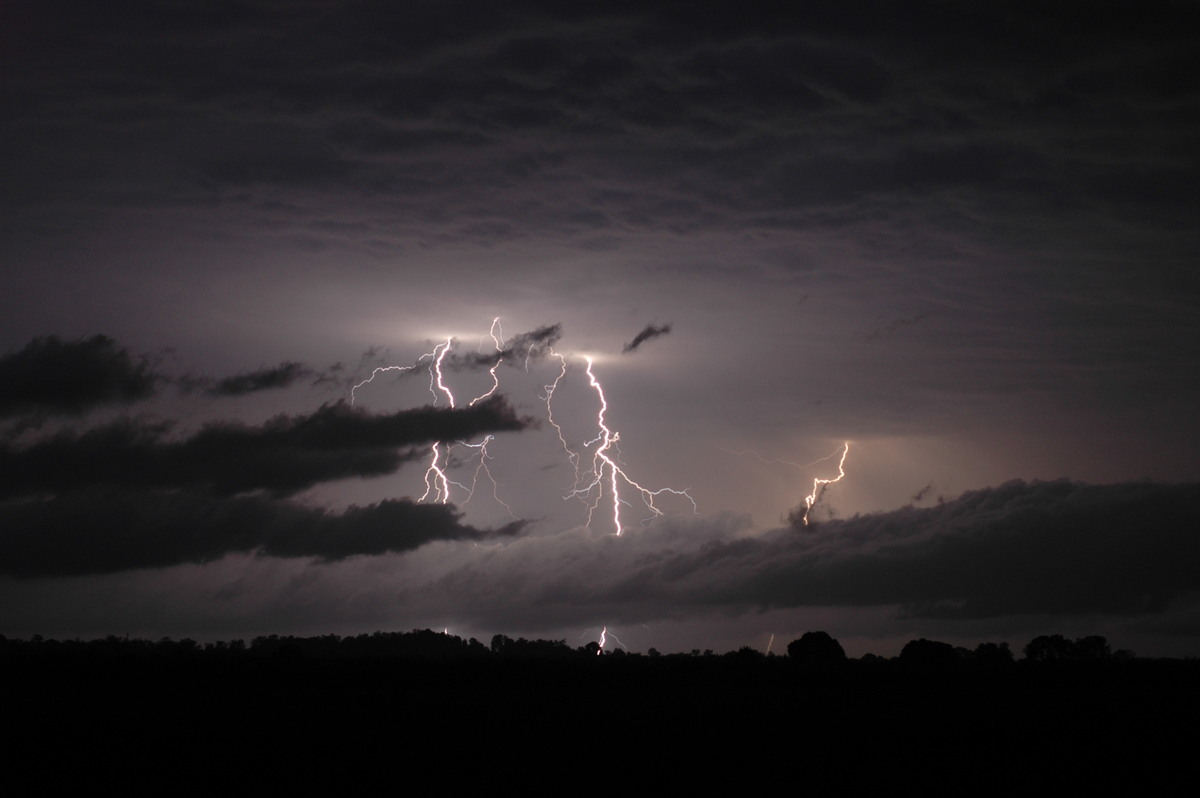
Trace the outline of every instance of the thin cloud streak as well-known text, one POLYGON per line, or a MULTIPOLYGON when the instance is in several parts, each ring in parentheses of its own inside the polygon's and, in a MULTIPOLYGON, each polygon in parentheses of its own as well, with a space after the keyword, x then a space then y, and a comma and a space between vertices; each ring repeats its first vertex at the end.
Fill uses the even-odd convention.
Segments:
POLYGON ((208 394, 216 396, 240 396, 260 391, 286 388, 301 379, 314 376, 314 372, 298 362, 286 361, 275 367, 268 367, 219 379, 208 390, 208 394))
POLYGON ((668 324, 659 326, 653 324, 649 324, 636 334, 633 339, 624 345, 622 353, 627 354, 635 351, 643 344, 648 341, 669 334, 672 329, 672 325, 668 324))

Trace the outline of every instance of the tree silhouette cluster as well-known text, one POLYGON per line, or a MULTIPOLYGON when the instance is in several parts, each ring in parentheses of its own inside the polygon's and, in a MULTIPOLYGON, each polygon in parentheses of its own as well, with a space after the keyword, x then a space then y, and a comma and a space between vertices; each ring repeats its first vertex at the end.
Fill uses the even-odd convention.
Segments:
POLYGON ((560 640, 530 640, 497 634, 488 643, 427 630, 342 636, 260 636, 247 641, 144 640, 113 636, 93 641, 0 638, 0 670, 9 686, 0 696, 7 726, 20 733, 6 751, 7 762, 40 773, 76 772, 96 781, 125 778, 133 755, 149 775, 215 788, 256 779, 272 787, 289 774, 302 774, 307 789, 326 762, 335 781, 350 777, 349 763, 370 765, 399 756, 435 770, 438 763, 495 775, 530 769, 567 778, 614 747, 666 757, 672 786, 701 787, 744 773, 749 762, 787 762, 803 751, 807 787, 832 794, 878 792, 905 777, 943 785, 974 784, 986 773, 985 795, 1076 791, 1179 794, 1195 748, 1194 718, 1200 709, 1198 662, 1111 656, 1103 639, 1036 638, 1016 660, 1006 644, 983 643, 972 651, 929 639, 911 641, 897 657, 847 657, 839 642, 825 632, 806 632, 781 656, 746 647, 719 655, 709 650, 665 654, 601 650, 596 640, 575 648, 560 640))
MULTIPOLYGON (((719 655, 709 649, 663 655, 653 647, 644 655, 622 649, 602 650, 596 640, 579 647, 570 647, 564 640, 526 639, 496 633, 487 645, 474 638, 466 639, 425 629, 406 632, 380 632, 347 636, 330 635, 307 637, 284 635, 256 636, 248 642, 239 640, 199 643, 189 638, 150 640, 114 636, 88 641, 46 639, 37 634, 28 640, 10 639, 0 634, 0 663, 45 658, 83 661, 119 658, 144 661, 199 661, 292 659, 321 660, 410 660, 547 661, 590 660, 602 655, 607 659, 713 660, 717 658, 747 662, 785 659, 747 646, 719 655)), ((1007 642, 982 642, 973 650, 922 638, 909 641, 897 657, 888 659, 869 654, 853 661, 835 638, 823 631, 810 631, 786 645, 787 661, 806 669, 829 670, 864 664, 891 662, 910 668, 994 667, 1011 666, 1017 662, 1007 642)), ((1131 661, 1136 657, 1125 649, 1114 652, 1105 637, 1093 635, 1072 640, 1055 633, 1034 638, 1023 649, 1023 663, 1090 663, 1131 661)))

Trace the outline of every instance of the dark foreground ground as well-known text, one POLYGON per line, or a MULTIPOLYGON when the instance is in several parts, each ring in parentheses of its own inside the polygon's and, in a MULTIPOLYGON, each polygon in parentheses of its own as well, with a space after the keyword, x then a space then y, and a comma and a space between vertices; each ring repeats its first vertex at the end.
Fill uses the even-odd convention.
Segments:
POLYGON ((198 652, 44 651, 0 658, 3 691, 0 706, 9 741, 3 749, 5 782, 31 776, 42 794, 59 785, 109 787, 138 792, 310 792, 336 790, 337 794, 488 791, 502 795, 592 792, 766 791, 775 794, 943 794, 974 795, 1190 794, 1197 768, 1200 714, 1200 662, 1140 660, 1091 663, 1012 663, 996 667, 915 667, 896 660, 851 661, 829 668, 803 667, 783 656, 615 656, 538 659, 347 656, 325 658, 285 648, 267 654, 198 652))

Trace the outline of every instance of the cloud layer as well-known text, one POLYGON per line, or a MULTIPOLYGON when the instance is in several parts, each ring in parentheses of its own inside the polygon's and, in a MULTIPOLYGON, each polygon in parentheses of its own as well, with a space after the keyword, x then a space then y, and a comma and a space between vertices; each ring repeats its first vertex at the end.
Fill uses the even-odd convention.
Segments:
POLYGON ((463 565, 422 589, 486 627, 510 616, 549 626, 592 623, 596 617, 620 619, 624 624, 691 615, 742 613, 794 608, 888 607, 902 617, 946 620, 1037 616, 1149 616, 1200 592, 1200 575, 1192 565, 1200 554, 1200 542, 1192 532, 1200 521, 1200 485, 1123 484, 1100 486, 1067 482, 1015 482, 967 494, 934 507, 903 509, 746 537, 745 518, 667 519, 618 539, 601 539, 582 533, 516 542, 477 562, 463 565), (474 585, 469 595, 456 592, 466 584, 474 585), (471 596, 488 596, 486 604, 472 601, 471 596))
POLYGON ((0 498, 76 489, 100 485, 155 487, 205 487, 223 495, 261 489, 282 497, 330 480, 390 474, 413 456, 408 447, 433 441, 467 439, 487 433, 522 430, 528 422, 518 418, 502 397, 496 396, 464 409, 421 408, 376 415, 340 402, 301 416, 280 415, 258 426, 214 421, 184 440, 168 439, 169 425, 122 420, 78 432, 68 429, 28 445, 0 444, 0 498))
MULTIPOLYGON (((390 474, 418 455, 413 447, 526 429, 530 419, 520 418, 502 396, 495 395, 464 409, 426 407, 376 414, 339 401, 299 415, 279 414, 260 424, 212 420, 190 435, 172 436, 172 422, 125 418, 36 433, 20 426, 0 444, 0 573, 19 577, 83 575, 214 560, 238 551, 270 556, 338 559, 350 556, 409 551, 433 540, 477 540, 514 534, 524 526, 517 521, 493 532, 464 524, 454 507, 419 505, 409 500, 388 500, 336 514, 281 500, 324 482, 390 474)), ((166 379, 105 336, 99 335, 70 343, 49 335, 0 360, 3 407, 10 416, 29 418, 47 414, 77 415, 102 404, 129 403, 149 398, 166 379)), ((279 366, 215 381, 208 396, 242 395, 288 386, 311 372, 290 360, 279 366)))
POLYGON ((353 556, 406 552, 436 540, 486 540, 515 535, 524 525, 517 521, 495 530, 480 530, 462 523, 460 514, 451 506, 391 500, 334 513, 261 497, 218 497, 194 491, 140 491, 84 490, 50 499, 0 504, 0 574, 22 578, 76 576, 208 562, 236 552, 288 558, 303 557, 331 561, 353 556))

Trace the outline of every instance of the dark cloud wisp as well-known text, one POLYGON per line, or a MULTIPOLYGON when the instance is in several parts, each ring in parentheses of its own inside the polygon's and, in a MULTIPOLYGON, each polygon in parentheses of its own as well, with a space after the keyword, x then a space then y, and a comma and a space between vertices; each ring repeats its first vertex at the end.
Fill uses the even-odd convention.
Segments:
POLYGON ((288 387, 299 380, 313 375, 312 371, 300 363, 288 361, 275 366, 223 378, 215 382, 208 390, 209 394, 219 396, 238 396, 261 391, 288 387))
POLYGON ((623 353, 630 353, 636 350, 644 343, 650 340, 669 334, 672 329, 672 325, 668 324, 657 326, 653 324, 649 324, 639 332, 638 332, 632 340, 625 344, 622 350, 623 353))
POLYGON ((491 368, 501 361, 516 363, 538 362, 549 354, 555 344, 561 339, 563 332, 561 323, 538 326, 533 330, 513 335, 499 351, 464 354, 452 352, 445 362, 448 367, 456 369, 491 368))

